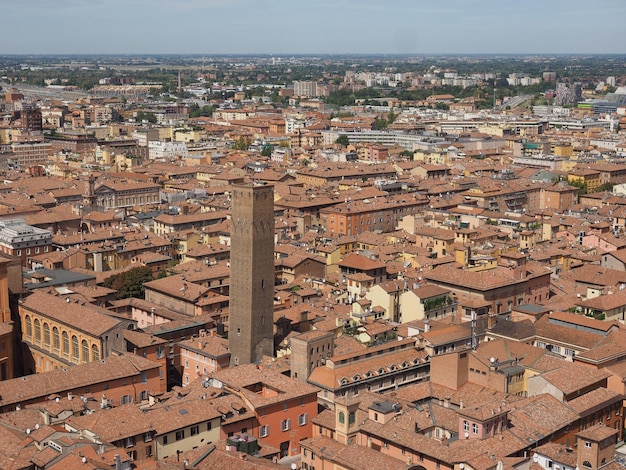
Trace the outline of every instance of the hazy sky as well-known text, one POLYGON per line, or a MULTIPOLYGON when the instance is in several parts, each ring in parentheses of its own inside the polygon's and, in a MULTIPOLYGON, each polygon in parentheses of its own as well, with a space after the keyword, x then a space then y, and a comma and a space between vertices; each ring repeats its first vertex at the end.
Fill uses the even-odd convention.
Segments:
POLYGON ((34 54, 113 53, 144 54, 155 53, 226 54, 235 53, 310 54, 333 53, 406 53, 413 54, 458 53, 626 53, 626 0, 327 0, 0 0, 0 54, 34 54))

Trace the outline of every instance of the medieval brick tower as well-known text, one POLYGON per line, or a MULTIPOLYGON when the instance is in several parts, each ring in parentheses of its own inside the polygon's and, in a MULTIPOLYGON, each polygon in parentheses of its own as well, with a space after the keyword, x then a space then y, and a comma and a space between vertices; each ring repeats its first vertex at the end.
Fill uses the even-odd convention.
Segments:
POLYGON ((275 273, 274 268, 274 210, 273 187, 249 184, 232 185, 231 238, 229 308, 229 345, 231 356, 231 366, 257 362, 265 355, 274 356, 273 335, 273 306, 275 273))

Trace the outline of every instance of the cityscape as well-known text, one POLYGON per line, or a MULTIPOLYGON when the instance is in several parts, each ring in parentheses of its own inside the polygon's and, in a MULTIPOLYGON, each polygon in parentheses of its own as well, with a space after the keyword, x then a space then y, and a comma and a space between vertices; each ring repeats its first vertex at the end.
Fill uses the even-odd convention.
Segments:
POLYGON ((0 468, 10 470, 151 469, 456 470, 617 470, 625 467, 626 329, 626 55, 617 53, 255 53, 189 54, 0 52, 0 468))

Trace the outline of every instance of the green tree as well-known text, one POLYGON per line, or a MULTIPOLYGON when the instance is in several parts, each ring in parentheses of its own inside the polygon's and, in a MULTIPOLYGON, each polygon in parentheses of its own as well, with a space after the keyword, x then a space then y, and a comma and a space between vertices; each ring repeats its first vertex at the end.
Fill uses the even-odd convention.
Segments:
POLYGON ((262 156, 267 157, 271 157, 273 150, 273 146, 271 145, 266 145, 264 146, 263 147, 261 153, 262 156))
POLYGON ((569 186, 573 186, 578 188, 578 194, 579 196, 587 194, 588 191, 587 184, 579 180, 574 180, 569 182, 569 186))
POLYGON ((206 106, 199 107, 191 112, 190 111, 189 117, 191 118, 204 117, 211 117, 216 108, 215 106, 210 106, 204 105, 206 106))
POLYGON ((380 118, 376 118, 374 122, 372 124, 372 129, 375 130, 382 130, 387 128, 389 124, 389 122, 385 119, 380 118))
POLYGON ((152 272, 150 268, 145 266, 141 266, 106 278, 103 282, 103 286, 117 291, 116 296, 117 299, 133 298, 144 298, 144 283, 148 282, 153 280, 152 272))
POLYGON ((137 121, 146 121, 153 124, 157 122, 157 119, 154 113, 150 112, 145 112, 140 110, 136 112, 136 117, 137 121))
POLYGON ((347 147, 350 143, 348 136, 345 134, 340 134, 336 140, 335 143, 342 145, 343 147, 347 147))
POLYGON ((250 139, 248 137, 240 136, 239 138, 235 140, 233 147, 236 150, 248 150, 249 147, 251 143, 250 139))
POLYGON ((594 192, 599 192, 612 191, 614 184, 609 182, 608 182, 599 186, 599 187, 594 190, 594 192))

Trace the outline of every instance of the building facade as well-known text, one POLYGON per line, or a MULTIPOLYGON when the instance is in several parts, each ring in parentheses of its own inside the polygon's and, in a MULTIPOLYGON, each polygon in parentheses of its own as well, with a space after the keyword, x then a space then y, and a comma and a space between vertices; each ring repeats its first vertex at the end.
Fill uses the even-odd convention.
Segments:
POLYGON ((273 340, 274 255, 274 225, 273 186, 243 185, 233 185, 233 204, 231 222, 231 279, 229 312, 229 344, 231 352, 231 366, 255 362, 259 361, 264 355, 273 356, 274 349, 273 340))

